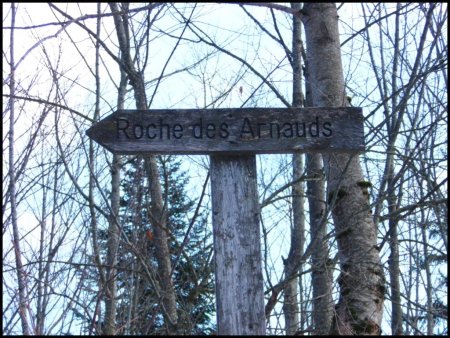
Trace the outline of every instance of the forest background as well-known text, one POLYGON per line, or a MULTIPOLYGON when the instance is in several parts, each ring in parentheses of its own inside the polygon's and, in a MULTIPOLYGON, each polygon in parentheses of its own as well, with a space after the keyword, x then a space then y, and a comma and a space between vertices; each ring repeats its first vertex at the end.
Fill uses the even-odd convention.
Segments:
MULTIPOLYGON (((151 4, 3 3, 3 195, 2 329, 4 334, 216 334, 213 250, 208 156, 114 156, 84 135, 89 126, 118 109, 165 108, 291 107, 313 105, 308 83, 308 47, 299 17, 301 4, 225 4, 165 3, 151 4)), ((376 229, 376 246, 385 280, 381 315, 381 334, 448 334, 447 235, 448 231, 447 190, 448 107, 447 102, 447 5, 442 3, 393 3, 337 4, 343 71, 347 104, 363 108, 367 151, 359 156, 364 178, 359 184, 369 202, 371 218, 376 229)), ((326 188, 327 172, 322 169, 322 160, 308 154, 257 155, 257 166, 267 334, 324 334, 336 327, 334 305, 345 296, 340 277, 347 269, 338 241, 349 237, 348 231, 336 232, 332 212, 342 196, 326 188), (311 215, 317 206, 323 210, 320 223, 311 215), (314 195, 320 185, 324 189, 321 196, 314 195)))

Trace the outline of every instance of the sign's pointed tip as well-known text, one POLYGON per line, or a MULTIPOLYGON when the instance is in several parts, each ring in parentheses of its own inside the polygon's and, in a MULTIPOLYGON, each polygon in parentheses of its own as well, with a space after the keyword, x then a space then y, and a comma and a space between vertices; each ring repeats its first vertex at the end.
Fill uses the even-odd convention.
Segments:
POLYGON ((85 131, 86 135, 92 140, 98 142, 96 143, 102 144, 101 139, 102 141, 102 139, 99 134, 99 126, 96 124, 92 126, 85 131))
POLYGON ((89 129, 88 128, 85 132, 88 137, 93 140, 96 140, 96 134, 95 132, 96 128, 94 124, 93 127, 92 125, 89 129))

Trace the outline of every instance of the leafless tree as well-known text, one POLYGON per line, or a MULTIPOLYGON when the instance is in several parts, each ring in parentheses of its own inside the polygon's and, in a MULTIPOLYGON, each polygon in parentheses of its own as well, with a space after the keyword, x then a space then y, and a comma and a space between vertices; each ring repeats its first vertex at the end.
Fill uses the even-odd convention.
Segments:
MULTIPOLYGON (((296 4, 250 3, 228 4, 52 4, 4 5, 3 146, 4 159, 3 184, 3 334, 127 334, 193 333, 198 313, 214 314, 212 310, 196 308, 197 300, 211 293, 212 242, 205 237, 190 237, 197 219, 211 207, 209 164, 215 169, 211 181, 213 191, 237 198, 244 220, 246 211, 258 215, 236 229, 225 227, 219 236, 247 235, 256 256, 262 244, 262 267, 243 272, 242 278, 264 287, 264 297, 255 289, 257 299, 252 316, 259 331, 274 334, 380 333, 405 334, 447 334, 447 149, 448 112, 447 95, 447 7, 441 3, 369 4, 296 4), (248 107, 341 106, 362 106, 365 119, 366 152, 357 156, 320 154, 260 155, 229 162, 222 158, 184 157, 182 163, 190 166, 194 183, 186 195, 189 200, 199 199, 193 211, 186 212, 187 228, 179 231, 168 221, 169 157, 112 155, 87 138, 85 130, 116 109, 248 107), (198 239, 206 258, 199 267, 188 252, 198 239), (224 179, 251 173, 240 189, 223 185, 224 179), (180 291, 180 282, 191 285, 189 295, 180 291), (137 167, 131 179, 127 170, 133 165, 137 167)), ((218 275, 217 279, 231 283, 230 276, 218 275)), ((221 249, 231 251, 235 244, 231 241, 221 249)), ((205 233, 213 228, 208 220, 205 233)))

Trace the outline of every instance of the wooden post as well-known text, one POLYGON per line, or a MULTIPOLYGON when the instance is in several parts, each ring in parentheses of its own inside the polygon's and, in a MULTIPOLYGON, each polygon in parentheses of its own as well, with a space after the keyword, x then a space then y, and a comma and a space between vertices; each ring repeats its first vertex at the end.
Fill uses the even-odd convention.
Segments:
POLYGON ((216 299, 218 335, 265 335, 264 299, 263 294, 263 279, 262 275, 259 220, 260 214, 257 189, 256 160, 255 155, 239 156, 227 156, 213 155, 211 159, 211 167, 212 217, 213 225, 215 264, 216 299))

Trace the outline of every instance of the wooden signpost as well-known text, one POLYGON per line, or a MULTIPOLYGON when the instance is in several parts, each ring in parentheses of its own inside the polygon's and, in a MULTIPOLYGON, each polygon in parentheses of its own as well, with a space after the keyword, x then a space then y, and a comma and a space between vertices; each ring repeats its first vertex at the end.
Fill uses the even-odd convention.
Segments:
POLYGON ((269 108, 213 109, 147 110, 119 110, 92 126, 87 132, 88 136, 112 152, 118 154, 211 154, 211 181, 213 236, 214 244, 218 335, 265 335, 265 319, 259 224, 260 210, 258 201, 255 154, 306 152, 349 152, 356 153, 364 151, 363 115, 361 108, 269 108))
POLYGON ((118 154, 209 154, 220 153, 237 154, 292 153, 297 151, 308 152, 357 152, 364 151, 363 117, 361 108, 349 107, 345 108, 260 108, 226 109, 132 110, 119 110, 100 121, 87 131, 88 136, 112 152, 118 154))

